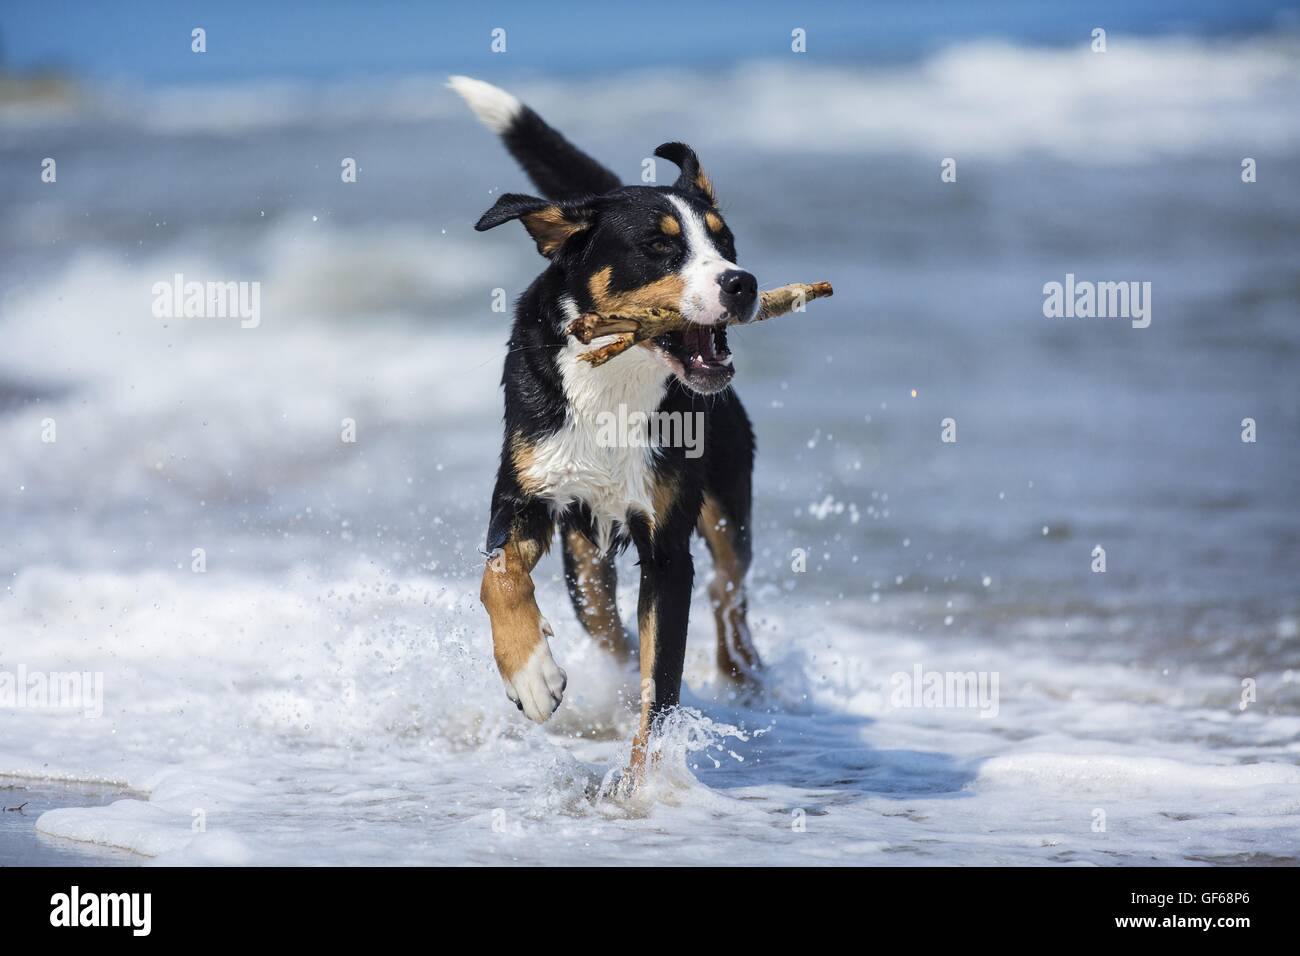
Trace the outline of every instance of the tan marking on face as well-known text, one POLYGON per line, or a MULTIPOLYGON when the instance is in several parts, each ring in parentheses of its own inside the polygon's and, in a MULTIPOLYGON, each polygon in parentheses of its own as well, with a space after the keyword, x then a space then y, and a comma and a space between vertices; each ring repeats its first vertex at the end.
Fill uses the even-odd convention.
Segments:
POLYGON ((516 434, 512 438, 510 443, 511 459, 515 469, 516 479, 520 485, 521 489, 530 494, 539 494, 542 487, 541 481, 531 472, 535 461, 536 453, 533 445, 521 436, 516 434))
POLYGON ((534 239, 541 254, 550 257, 571 236, 587 228, 588 224, 584 222, 576 222, 567 218, 562 210, 557 206, 552 205, 531 213, 525 214, 521 218, 529 233, 534 239))
POLYGON ((714 212, 710 211, 705 214, 704 220, 707 226, 710 231, 716 233, 720 232, 724 225, 722 219, 714 212))
POLYGON ((615 292, 609 292, 609 284, 612 274, 612 267, 607 266, 590 277, 589 290, 597 311, 606 314, 625 314, 653 308, 679 310, 685 283, 679 274, 670 274, 637 288, 615 292))
POLYGON ((629 654, 616 604, 616 575, 613 554, 604 554, 580 530, 570 528, 565 535, 565 549, 570 556, 574 567, 570 587, 575 596, 579 618, 585 629, 604 647, 622 658, 627 658, 629 654))
POLYGON ((716 206, 716 196, 712 182, 702 168, 697 173, 695 182, 697 187, 708 197, 709 203, 716 206))
POLYGON ((752 641, 747 622, 747 602, 744 582, 747 566, 737 549, 734 537, 738 529, 725 516, 718 501, 711 495, 706 494, 697 525, 698 532, 705 538, 714 563, 714 574, 708 586, 709 599, 713 609, 717 636, 717 662, 721 675, 739 681, 755 673, 761 665, 752 641))
POLYGON ((681 225, 677 218, 671 215, 664 215, 660 221, 660 226, 661 230, 665 235, 676 236, 681 233, 681 225))
POLYGON ((502 676, 510 680, 528 662, 539 642, 544 640, 541 630, 542 617, 534 596, 534 587, 530 573, 545 548, 540 542, 524 539, 513 532, 504 547, 489 557, 481 582, 480 599, 489 615, 492 633, 494 658, 502 676))

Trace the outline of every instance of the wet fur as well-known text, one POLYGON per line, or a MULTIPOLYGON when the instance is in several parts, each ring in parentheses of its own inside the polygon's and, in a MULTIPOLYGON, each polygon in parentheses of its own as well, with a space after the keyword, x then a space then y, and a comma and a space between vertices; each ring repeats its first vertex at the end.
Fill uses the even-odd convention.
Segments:
MULTIPOLYGON (((506 193, 479 221, 480 230, 518 219, 550 262, 517 301, 502 377, 505 427, 500 465, 491 500, 483 594, 492 622, 498 660, 520 669, 545 650, 528 572, 536 561, 560 531, 570 592, 580 622, 601 642, 619 652, 623 631, 614 598, 614 552, 634 546, 642 577, 637 612, 644 708, 633 752, 634 766, 642 760, 657 720, 679 703, 694 571, 690 543, 697 529, 704 535, 717 565, 709 591, 717 619, 719 668, 729 680, 756 680, 759 666, 745 622, 744 578, 750 561, 751 482, 755 448, 752 424, 731 387, 701 395, 669 369, 673 357, 643 344, 598 369, 575 359, 582 347, 562 330, 580 312, 640 306, 680 306, 687 287, 709 289, 710 276, 735 265, 734 239, 717 210, 711 182, 688 147, 667 143, 657 152, 682 168, 673 187, 622 187, 608 170, 573 146, 512 96, 480 82, 455 77, 452 84, 505 143, 545 198, 506 193), (592 437, 593 416, 622 402, 630 411, 704 413, 703 456, 689 458, 684 447, 602 448, 592 437), (669 255, 655 252, 656 234, 676 251, 669 255)), ((527 711, 515 691, 522 678, 501 665, 508 692, 527 711)), ((535 680, 541 698, 549 685, 535 680)))

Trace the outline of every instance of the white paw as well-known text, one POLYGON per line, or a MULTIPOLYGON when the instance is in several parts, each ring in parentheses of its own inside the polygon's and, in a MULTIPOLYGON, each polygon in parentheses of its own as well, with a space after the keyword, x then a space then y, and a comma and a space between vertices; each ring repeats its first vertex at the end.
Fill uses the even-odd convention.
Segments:
POLYGON ((554 633, 549 625, 543 618, 541 625, 542 637, 526 663, 511 676, 504 679, 507 695, 527 717, 537 723, 543 723, 559 708, 567 682, 567 676, 555 661, 546 638, 554 633))

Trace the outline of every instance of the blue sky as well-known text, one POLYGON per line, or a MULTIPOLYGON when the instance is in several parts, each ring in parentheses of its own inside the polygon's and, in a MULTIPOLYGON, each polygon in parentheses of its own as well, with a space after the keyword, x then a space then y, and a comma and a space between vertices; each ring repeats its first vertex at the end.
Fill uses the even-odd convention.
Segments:
POLYGON ((810 54, 836 59, 877 60, 913 56, 954 40, 997 35, 1050 44, 1084 42, 1093 26, 1105 26, 1109 33, 1189 32, 1210 34, 1267 29, 1281 19, 1295 26, 1297 3, 1274 0, 1162 0, 1143 4, 1118 0, 1027 0, 990 4, 954 0, 820 3, 767 0, 660 0, 656 2, 405 2, 401 0, 286 2, 167 0, 37 0, 0 6, 0 52, 8 69, 56 68, 99 79, 125 79, 142 83, 196 83, 280 76, 314 78, 454 71, 581 72, 650 65, 727 63, 786 54, 793 26, 807 29, 810 54), (208 30, 208 52, 201 57, 190 52, 190 30, 196 25, 208 30), (489 52, 489 32, 497 26, 507 29, 508 51, 504 56, 489 52))

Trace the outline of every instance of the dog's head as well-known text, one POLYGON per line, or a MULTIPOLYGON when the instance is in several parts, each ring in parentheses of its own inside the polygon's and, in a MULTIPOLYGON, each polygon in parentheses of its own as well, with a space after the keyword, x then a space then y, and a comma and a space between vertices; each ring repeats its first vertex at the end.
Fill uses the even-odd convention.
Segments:
POLYGON ((682 172, 672 187, 627 187, 596 197, 559 202, 518 194, 504 194, 475 226, 481 231, 518 218, 535 241, 539 252, 563 273, 568 292, 581 312, 624 313, 656 307, 679 311, 692 326, 640 344, 654 352, 686 387, 705 395, 725 388, 735 373, 724 325, 729 320, 747 321, 754 316, 758 298, 756 278, 737 266, 733 235, 717 209, 712 183, 700 166, 694 151, 679 142, 661 145, 654 154, 674 162, 682 172))

